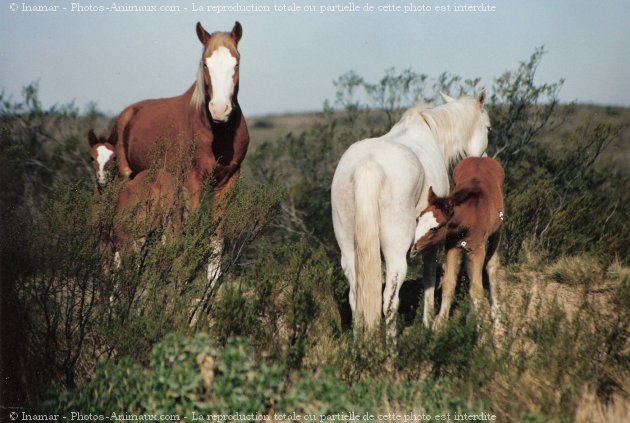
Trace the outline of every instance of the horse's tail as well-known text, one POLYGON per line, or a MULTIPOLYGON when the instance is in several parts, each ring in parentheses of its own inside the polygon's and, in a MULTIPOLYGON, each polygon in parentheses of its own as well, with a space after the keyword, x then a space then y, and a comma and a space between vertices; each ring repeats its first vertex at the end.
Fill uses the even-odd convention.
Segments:
POLYGON ((369 329, 375 327, 380 322, 382 305, 382 280, 379 233, 380 229, 380 212, 379 199, 385 175, 380 165, 372 161, 366 161, 358 166, 354 173, 355 219, 355 260, 356 282, 356 307, 355 314, 358 325, 369 329))

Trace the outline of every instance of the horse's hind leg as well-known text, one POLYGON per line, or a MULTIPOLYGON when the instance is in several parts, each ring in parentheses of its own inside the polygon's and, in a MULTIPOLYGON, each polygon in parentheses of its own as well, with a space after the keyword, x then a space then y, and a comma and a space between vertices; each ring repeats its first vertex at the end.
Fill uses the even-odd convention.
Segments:
POLYGON ((356 278, 355 257, 354 234, 353 228, 346 220, 345 225, 338 224, 340 223, 336 221, 335 232, 341 253, 341 266, 348 281, 349 285, 349 303, 352 313, 353 320, 356 322, 356 302, 357 298, 356 293, 356 278))
POLYGON ((341 261, 341 265, 345 275, 348 280, 349 284, 349 303, 352 313, 354 318, 356 307, 356 284, 355 265, 354 250, 344 253, 344 250, 342 249, 341 261))
POLYGON ((434 326, 436 329, 443 325, 448 318, 456 287, 457 279, 461 263, 461 250, 459 247, 449 248, 446 254, 446 260, 445 273, 441 281, 442 299, 440 310, 435 322, 434 326))
MULTIPOLYGON (((346 214, 337 213, 333 212, 333 223, 335 234, 341 253, 341 266, 348 281, 349 285, 349 303, 352 313, 353 320, 355 320, 356 302, 356 280, 355 257, 354 234, 354 215, 353 210, 350 205, 346 204, 346 214)), ((335 203, 338 208, 339 206, 335 203)))
POLYGON ((386 268, 385 288, 383 294, 383 312, 389 335, 395 335, 395 326, 399 303, 399 292, 407 273, 408 266, 406 256, 413 239, 415 224, 415 216, 413 206, 405 209, 387 209, 382 212, 381 231, 381 246, 386 268))
POLYGON ((399 292, 406 275, 407 271, 406 251, 399 250, 390 254, 385 253, 386 271, 386 284, 383 296, 383 309, 388 330, 389 335, 395 335, 395 325, 397 313, 399 306, 399 292))
POLYGON ((484 316, 487 310, 487 301, 484 294, 483 283, 483 268, 485 263, 486 251, 485 245, 482 245, 473 249, 468 253, 467 268, 467 273, 470 280, 470 295, 472 299, 474 309, 479 318, 485 318, 484 316))
POLYGON ((489 241, 487 254, 488 258, 486 266, 490 287, 491 309, 491 317, 496 329, 501 329, 501 320, 499 302, 499 298, 497 274, 500 264, 500 260, 498 252, 498 247, 501 236, 500 230, 490 236, 489 241))
POLYGON ((432 249, 423 254, 423 283, 424 299, 423 322, 425 327, 430 327, 434 316, 434 294, 436 278, 436 262, 437 248, 432 248, 432 249))

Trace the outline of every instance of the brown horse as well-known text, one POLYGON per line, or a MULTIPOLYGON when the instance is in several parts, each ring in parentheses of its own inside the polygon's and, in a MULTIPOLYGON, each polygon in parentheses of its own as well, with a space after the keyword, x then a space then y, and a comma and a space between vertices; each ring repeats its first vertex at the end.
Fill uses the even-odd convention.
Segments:
POLYGON ((178 160, 182 152, 186 152, 190 170, 186 186, 194 188, 190 202, 191 208, 197 208, 200 200, 200 189, 208 180, 213 182, 215 196, 220 194, 235 183, 249 144, 249 136, 247 126, 237 100, 239 85, 239 65, 240 57, 237 46, 242 36, 242 27, 237 21, 231 32, 216 32, 210 35, 198 22, 196 28, 197 35, 203 46, 202 57, 198 69, 196 82, 182 95, 170 98, 141 101, 126 108, 117 118, 110 135, 110 143, 116 146, 119 172, 124 177, 152 168, 156 161, 167 164, 178 160), (166 147, 160 151, 160 142, 166 147))
POLYGON ((462 251, 467 255, 467 271, 470 282, 470 294, 476 311, 483 311, 479 308, 487 304, 483 291, 482 273, 485 267, 488 274, 492 304, 492 316, 496 323, 498 305, 496 277, 499 261, 497 249, 500 241, 500 231, 503 219, 503 192, 504 170, 497 161, 488 157, 481 158, 468 158, 461 161, 454 170, 453 176, 455 187, 452 193, 446 197, 437 197, 430 188, 429 195, 429 205, 419 216, 413 253, 438 245, 445 238, 446 258, 446 268, 442 283, 442 304, 436 320, 436 327, 443 323, 448 317, 451 306, 461 262, 462 251))
MULTIPOLYGON (((114 261, 117 268, 121 265, 120 252, 129 246, 141 247, 147 238, 158 228, 169 226, 176 234, 181 229, 183 212, 178 200, 183 192, 178 191, 180 184, 177 180, 176 176, 163 169, 153 169, 139 172, 133 179, 121 181, 124 185, 118 195, 111 233, 104 234, 103 240, 104 249, 110 250, 114 255, 114 261)), ((116 154, 113 147, 104 136, 97 136, 91 128, 88 133, 88 142, 91 148, 90 152, 97 182, 97 193, 101 194, 105 186, 113 181, 114 177, 112 169, 115 165, 116 154)))
MULTIPOLYGON (((243 31, 240 23, 236 22, 231 32, 217 32, 209 34, 198 21, 196 28, 197 36, 203 46, 202 55, 198 68, 196 80, 186 92, 177 97, 141 101, 126 108, 118 117, 111 131, 109 142, 115 145, 119 172, 123 177, 129 177, 152 168, 169 169, 184 164, 187 169, 185 187, 189 195, 188 208, 195 209, 199 206, 203 187, 211 182, 216 200, 215 215, 222 214, 223 195, 237 182, 240 171, 240 166, 246 154, 249 143, 248 129, 237 99, 239 88, 239 71, 240 55, 237 49, 243 31)), ((214 239, 214 256, 208 264, 208 279, 214 283, 221 273, 216 256, 221 256, 222 248, 221 234, 214 239)))
POLYGON ((97 184, 99 190, 111 180, 114 176, 111 171, 114 166, 116 154, 114 146, 104 136, 96 136, 92 128, 88 133, 88 143, 90 147, 90 152, 92 163, 95 173, 97 184))

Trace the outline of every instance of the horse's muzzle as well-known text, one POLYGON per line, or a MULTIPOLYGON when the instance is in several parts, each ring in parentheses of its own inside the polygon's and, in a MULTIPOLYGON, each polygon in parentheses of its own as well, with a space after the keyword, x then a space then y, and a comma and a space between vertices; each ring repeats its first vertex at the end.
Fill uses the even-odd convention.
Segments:
POLYGON ((214 121, 224 123, 228 121, 232 110, 232 106, 228 104, 219 102, 215 103, 211 102, 208 107, 211 116, 214 121))

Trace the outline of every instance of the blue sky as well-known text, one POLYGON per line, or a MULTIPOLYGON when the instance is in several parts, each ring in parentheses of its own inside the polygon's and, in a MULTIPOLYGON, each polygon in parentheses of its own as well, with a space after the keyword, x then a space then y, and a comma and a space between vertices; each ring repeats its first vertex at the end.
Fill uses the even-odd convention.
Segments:
MULTIPOLYGON (((239 100, 246 115, 320 110, 324 100, 335 97, 332 81, 348 70, 354 70, 369 80, 377 80, 392 66, 399 70, 407 68, 434 76, 446 71, 467 78, 482 77, 482 86, 491 87, 493 78, 530 57, 536 47, 544 45, 547 51, 537 74, 539 82, 554 82, 562 78, 567 79, 559 97, 564 101, 630 106, 630 0, 595 1, 575 0, 536 1, 382 0, 355 0, 354 5, 431 5, 432 12, 409 14, 394 12, 335 12, 331 13, 305 12, 194 12, 192 7, 238 3, 232 0, 212 0, 182 1, 173 0, 79 1, 80 6, 145 5, 180 5, 181 12, 70 12, 72 2, 64 0, 16 1, 13 12, 10 1, 0 4, 0 90, 17 98, 22 87, 39 80, 41 99, 46 106, 74 101, 81 107, 94 100, 101 110, 114 114, 126 106, 141 99, 173 96, 184 92, 193 81, 201 46, 195 34, 195 23, 200 20, 208 31, 231 29, 236 19, 243 24, 244 34, 239 48, 241 53, 241 86, 239 100), (496 7, 495 12, 435 12, 437 6, 483 4, 496 7), (22 12, 22 3, 29 5, 57 5, 68 8, 57 12, 22 12)), ((350 5, 349 1, 329 1, 239 0, 240 5, 314 5, 350 5)))

